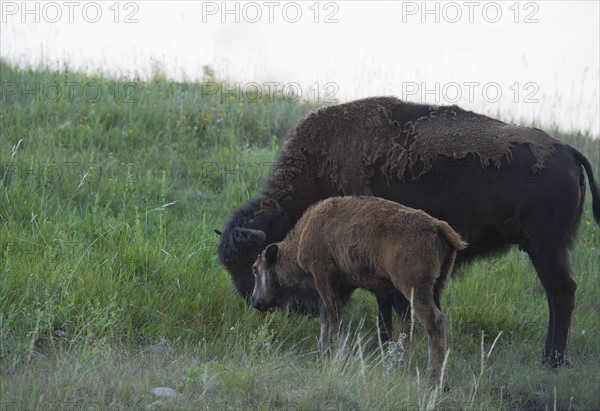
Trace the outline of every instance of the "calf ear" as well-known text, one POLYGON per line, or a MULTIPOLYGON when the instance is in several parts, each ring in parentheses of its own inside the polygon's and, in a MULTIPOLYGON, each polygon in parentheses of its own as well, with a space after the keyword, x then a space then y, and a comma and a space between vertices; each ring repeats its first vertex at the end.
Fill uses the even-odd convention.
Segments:
POLYGON ((271 267, 271 266, 275 264, 277 258, 278 248, 277 244, 271 244, 266 248, 265 253, 265 261, 267 269, 271 267))

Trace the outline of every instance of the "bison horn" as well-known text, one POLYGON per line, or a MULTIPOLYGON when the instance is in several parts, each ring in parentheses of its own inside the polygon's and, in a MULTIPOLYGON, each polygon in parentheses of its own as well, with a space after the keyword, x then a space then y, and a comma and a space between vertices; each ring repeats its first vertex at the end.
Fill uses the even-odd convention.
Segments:
POLYGON ((222 234, 222 232, 216 229, 214 229, 214 231, 217 235, 221 236, 222 234))
POLYGON ((241 232, 249 234, 253 236, 255 240, 258 245, 262 244, 266 239, 266 235, 263 230, 248 229, 250 228, 235 227, 234 229, 239 232, 241 232))

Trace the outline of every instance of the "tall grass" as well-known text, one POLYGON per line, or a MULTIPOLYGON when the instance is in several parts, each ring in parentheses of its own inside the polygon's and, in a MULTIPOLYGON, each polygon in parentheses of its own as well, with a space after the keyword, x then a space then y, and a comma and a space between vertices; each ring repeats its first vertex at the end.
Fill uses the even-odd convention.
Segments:
MULTIPOLYGON (((600 338, 599 227, 592 222, 588 198, 579 236, 571 256, 575 280, 579 285, 570 349, 574 366, 556 372, 539 366, 547 322, 545 295, 526 256, 515 250, 506 256, 478 261, 462 270, 450 284, 443 303, 448 320, 450 392, 441 392, 428 385, 423 375, 427 360, 427 334, 416 324, 412 338, 403 342, 401 357, 379 350, 373 336, 377 309, 370 294, 357 291, 349 310, 349 354, 344 358, 321 358, 315 352, 319 320, 286 311, 263 315, 247 307, 235 293, 228 275, 216 260, 217 228, 221 228, 231 210, 256 194, 269 173, 286 131, 316 105, 277 98, 271 101, 251 101, 206 93, 203 84, 218 82, 210 71, 202 84, 173 84, 158 76, 149 82, 130 82, 45 70, 20 71, 0 62, 1 82, 19 85, 19 91, 3 89, 0 128, 0 409, 96 408, 131 409, 265 408, 282 409, 569 409, 600 409, 600 338), (97 85, 104 93, 93 99, 81 93, 55 98, 22 92, 55 84, 97 85), (168 385, 178 393, 173 399, 153 399, 151 388, 168 385)), ((600 141, 550 130, 552 134, 580 148, 590 160, 596 172, 600 169, 600 141)))

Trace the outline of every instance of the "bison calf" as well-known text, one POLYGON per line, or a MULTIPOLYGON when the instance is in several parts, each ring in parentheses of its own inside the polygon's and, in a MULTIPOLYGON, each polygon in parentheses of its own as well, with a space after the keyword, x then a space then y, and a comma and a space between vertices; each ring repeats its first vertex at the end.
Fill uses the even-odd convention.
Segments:
POLYGON ((343 307, 355 289, 362 288, 372 291, 390 291, 396 289, 409 299, 412 295, 414 312, 429 334, 429 368, 431 376, 437 381, 441 376, 446 349, 445 319, 440 304, 442 292, 451 273, 457 251, 465 248, 466 244, 446 222, 435 219, 424 212, 403 206, 391 201, 373 197, 333 197, 316 204, 306 212, 282 242, 269 245, 259 256, 253 266, 255 285, 251 301, 253 306, 262 311, 275 307, 288 290, 312 289, 316 288, 322 300, 319 350, 326 350, 330 344, 330 330, 335 331, 335 341, 340 342, 343 307))

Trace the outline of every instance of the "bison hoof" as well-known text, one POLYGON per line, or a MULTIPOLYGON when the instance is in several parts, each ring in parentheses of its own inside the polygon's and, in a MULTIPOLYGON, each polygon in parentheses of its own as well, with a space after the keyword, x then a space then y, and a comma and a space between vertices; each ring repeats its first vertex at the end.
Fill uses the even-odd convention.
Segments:
POLYGON ((558 351, 554 351, 550 353, 544 353, 542 361, 542 365, 552 368, 556 368, 571 367, 571 361, 567 357, 565 353, 559 353, 558 351))

